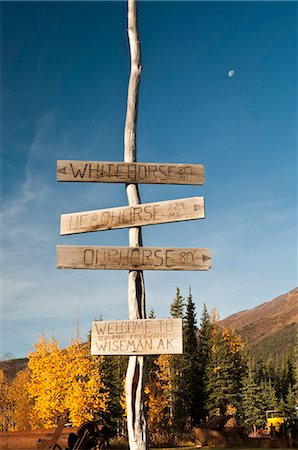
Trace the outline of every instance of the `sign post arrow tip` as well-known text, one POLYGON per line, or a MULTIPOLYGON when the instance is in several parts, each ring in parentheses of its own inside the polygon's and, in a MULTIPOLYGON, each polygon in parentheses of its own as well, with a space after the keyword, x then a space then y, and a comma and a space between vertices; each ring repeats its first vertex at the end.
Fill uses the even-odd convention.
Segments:
POLYGON ((59 173, 66 174, 66 167, 62 167, 64 168, 57 169, 58 174, 59 173))

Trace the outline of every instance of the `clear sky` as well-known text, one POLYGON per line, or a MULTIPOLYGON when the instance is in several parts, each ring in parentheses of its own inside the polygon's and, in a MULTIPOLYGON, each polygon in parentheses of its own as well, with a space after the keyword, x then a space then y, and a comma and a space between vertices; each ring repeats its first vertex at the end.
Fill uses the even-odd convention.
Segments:
MULTIPOLYGON (((209 309, 215 307, 222 318, 241 310, 254 307, 294 288, 297 284, 296 208, 297 156, 297 2, 139 2, 139 30, 141 42, 143 71, 140 88, 138 126, 138 161, 202 163, 206 170, 206 183, 202 186, 140 185, 142 203, 204 195, 207 219, 143 227, 144 245, 160 247, 207 247, 212 251, 213 267, 209 272, 145 272, 147 311, 153 308, 158 317, 167 317, 177 286, 185 297, 191 285, 199 319, 204 301, 209 309), (235 70, 234 76, 228 77, 228 70, 235 70)), ((128 79, 130 66, 127 33, 127 6, 125 2, 1 2, 2 37, 1 60, 2 101, 1 212, 2 233, 1 256, 1 319, 2 347, 0 356, 10 352, 16 357, 25 357, 41 333, 55 336, 63 346, 68 344, 79 320, 83 340, 93 319, 101 315, 106 320, 127 319, 127 271, 56 270, 56 245, 128 245, 128 229, 59 237, 59 214, 127 205, 125 186, 121 184, 56 183, 56 159, 123 161, 123 137, 128 79)))

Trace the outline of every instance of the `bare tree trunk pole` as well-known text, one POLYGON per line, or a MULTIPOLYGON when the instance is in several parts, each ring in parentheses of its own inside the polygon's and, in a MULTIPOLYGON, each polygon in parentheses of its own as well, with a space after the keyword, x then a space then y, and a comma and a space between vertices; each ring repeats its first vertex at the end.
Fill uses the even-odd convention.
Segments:
MULTIPOLYGON (((144 411, 144 389, 145 357, 141 356, 130 356, 126 376, 126 396, 127 416, 128 438, 130 450, 148 450, 147 426, 144 411)), ((124 135, 124 162, 136 162, 136 133, 138 93, 141 70, 141 55, 138 37, 136 0, 128 0, 128 32, 131 60, 131 67, 127 100, 127 108, 124 135)), ((143 271, 130 271, 128 277, 128 298, 129 320, 142 319, 146 318, 145 303, 145 292, 143 271)), ((137 184, 127 184, 126 189, 129 205, 133 206, 141 203, 137 184)), ((142 246, 142 240, 141 227, 129 228, 129 245, 133 247, 142 246)))

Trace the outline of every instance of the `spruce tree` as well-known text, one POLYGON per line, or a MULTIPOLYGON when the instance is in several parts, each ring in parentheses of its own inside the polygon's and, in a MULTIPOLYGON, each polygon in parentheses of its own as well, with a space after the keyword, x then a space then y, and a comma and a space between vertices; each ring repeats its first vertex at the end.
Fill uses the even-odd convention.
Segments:
POLYGON ((197 404, 199 417, 199 421, 202 422, 206 420, 208 413, 206 405, 207 399, 207 370, 208 362, 210 358, 211 354, 211 327, 212 329, 210 313, 209 315, 205 302, 204 304, 198 333, 198 379, 199 381, 198 386, 200 390, 197 395, 197 404))
POLYGON ((199 358, 197 336, 196 314, 195 309, 195 305, 192 298, 191 289, 189 289, 189 295, 186 302, 186 309, 184 331, 184 371, 183 375, 184 383, 184 393, 185 411, 188 418, 188 421, 191 426, 198 425, 200 420, 200 403, 198 400, 201 393, 201 388, 199 374, 199 358))
POLYGON ((242 355, 243 345, 239 336, 234 332, 227 328, 221 328, 217 322, 213 322, 212 349, 210 359, 208 363, 207 370, 208 377, 207 384, 208 397, 207 402, 207 407, 211 416, 218 414, 225 414, 228 406, 232 406, 238 410, 240 399, 240 391, 243 366, 243 357, 242 355))
MULTIPOLYGON (((186 423, 186 416, 184 394, 184 384, 183 375, 184 363, 184 359, 183 355, 172 355, 170 359, 171 387, 171 410, 173 426, 175 427, 175 430, 181 433, 185 429, 186 423)), ((180 290, 177 286, 176 295, 172 303, 170 308, 171 316, 174 318, 184 318, 184 300, 180 293, 180 290)))
POLYGON ((247 431, 252 431, 256 432, 257 428, 262 428, 264 423, 263 399, 261 387, 256 380, 256 375, 255 370, 254 363, 251 357, 248 357, 246 368, 246 372, 243 378, 242 386, 241 391, 240 415, 244 426, 247 431))
POLYGON ((263 380, 260 385, 261 385, 262 398, 263 410, 264 417, 267 410, 274 410, 278 408, 278 401, 276 396, 276 392, 271 382, 271 380, 267 381, 268 380, 263 380))
POLYGON ((183 318, 184 312, 184 298, 181 296, 180 291, 180 290, 177 286, 176 291, 176 295, 171 304, 170 309, 171 316, 174 318, 183 318))
MULTIPOLYGON (((121 419, 122 415, 122 409, 120 403, 120 399, 122 392, 122 381, 125 376, 128 358, 123 356, 110 355, 102 357, 102 366, 103 378, 105 386, 106 391, 109 392, 109 400, 107 410, 107 414, 103 418, 110 424, 109 420, 118 421, 121 419)), ((115 425, 119 426, 118 422, 115 425)))
MULTIPOLYGON (((146 387, 148 384, 153 383, 156 377, 156 366, 155 362, 156 358, 156 355, 147 355, 146 358, 146 370, 145 383, 146 387)), ((156 317, 153 307, 150 311, 147 319, 155 319, 156 317)), ((148 403, 148 398, 146 398, 146 402, 148 403)))

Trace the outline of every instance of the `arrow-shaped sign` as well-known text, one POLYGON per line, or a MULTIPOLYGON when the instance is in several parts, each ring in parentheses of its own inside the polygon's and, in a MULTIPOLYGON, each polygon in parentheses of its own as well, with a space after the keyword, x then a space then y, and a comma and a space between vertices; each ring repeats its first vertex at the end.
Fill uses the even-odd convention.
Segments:
POLYGON ((72 246, 57 246, 57 268, 62 269, 86 269, 109 270, 189 270, 194 271, 209 270, 211 267, 211 255, 209 250, 204 248, 167 248, 145 247, 124 247, 72 246))
POLYGON ((164 201, 153 203, 142 204, 135 206, 129 206, 66 214, 61 215, 61 225, 60 234, 64 235, 123 228, 150 225, 198 219, 205 218, 204 203, 204 197, 193 197, 175 200, 164 201))
POLYGON ((130 183, 133 184, 139 183, 152 184, 186 184, 200 185, 204 183, 205 175, 204 166, 200 164, 183 164, 149 163, 102 162, 98 161, 57 160, 57 181, 82 182, 130 183))

